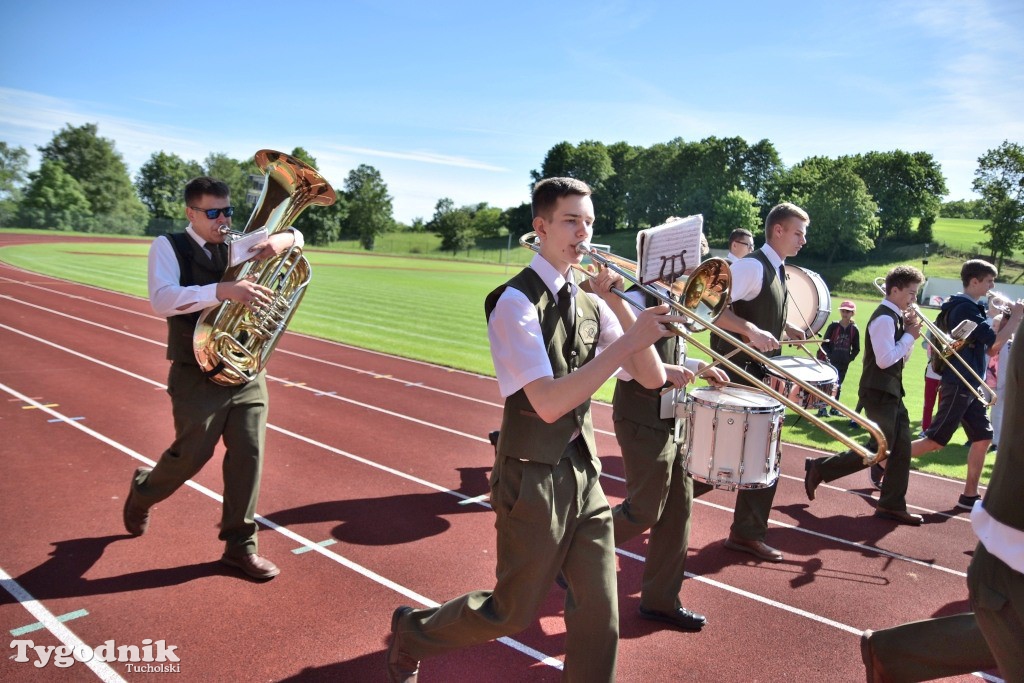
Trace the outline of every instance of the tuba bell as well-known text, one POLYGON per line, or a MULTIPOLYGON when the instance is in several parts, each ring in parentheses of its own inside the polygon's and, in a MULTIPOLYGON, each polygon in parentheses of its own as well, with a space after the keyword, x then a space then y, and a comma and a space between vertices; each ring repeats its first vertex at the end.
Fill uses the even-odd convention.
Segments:
MULTIPOLYGON (((226 270, 221 281, 229 282, 247 278, 272 290, 272 302, 254 309, 230 300, 205 310, 197 323, 193 338, 193 351, 198 362, 210 380, 225 386, 240 385, 252 380, 262 371, 299 304, 311 277, 310 263, 294 245, 288 251, 269 259, 245 261, 226 270)), ((335 202, 336 194, 330 184, 315 169, 293 156, 270 150, 261 150, 255 154, 255 162, 266 175, 262 193, 241 235, 266 227, 269 236, 290 227, 306 207, 313 205, 328 206, 335 202)))

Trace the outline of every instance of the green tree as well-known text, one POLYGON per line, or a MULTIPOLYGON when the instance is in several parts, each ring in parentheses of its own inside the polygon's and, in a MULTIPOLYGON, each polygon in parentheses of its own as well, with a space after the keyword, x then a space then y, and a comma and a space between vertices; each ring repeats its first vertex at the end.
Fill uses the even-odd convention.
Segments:
POLYGON ((560 142, 550 149, 545 158, 540 171, 532 171, 531 175, 534 181, 552 177, 570 177, 582 180, 590 186, 595 196, 595 232, 610 232, 616 230, 616 199, 609 196, 607 204, 604 203, 607 181, 614 176, 615 170, 607 147, 601 142, 586 140, 574 146, 567 142, 560 142))
POLYGON ((59 162, 44 159, 38 171, 29 174, 28 185, 20 203, 19 220, 24 226, 31 227, 64 230, 88 231, 91 214, 89 203, 78 181, 67 172, 59 162))
POLYGON ((373 250, 377 236, 391 230, 394 224, 392 213, 392 199, 378 170, 368 165, 362 164, 350 172, 345 181, 345 197, 347 201, 348 211, 343 227, 351 234, 357 234, 364 249, 373 250))
POLYGON ((28 168, 28 153, 22 146, 10 147, 6 141, 0 141, 0 226, 9 225, 17 213, 18 205, 21 195, 21 189, 27 178, 28 168))
POLYGON ((864 181, 869 192, 879 207, 880 226, 877 241, 882 242, 892 239, 905 240, 911 237, 912 218, 937 213, 943 196, 948 192, 940 166, 930 154, 922 152, 912 153, 897 150, 890 152, 871 152, 853 157, 855 171, 864 181))
POLYGON ((759 213, 756 203, 756 199, 748 190, 734 189, 729 191, 715 202, 715 214, 719 224, 723 229, 719 233, 727 236, 733 229, 744 228, 756 235, 761 222, 759 213))
POLYGON ((475 236, 486 238, 500 237, 503 233, 502 210, 496 207, 489 206, 485 201, 478 204, 470 210, 472 229, 475 236))
POLYGON ((983 199, 977 199, 975 200, 956 200, 942 203, 939 215, 950 218, 981 219, 987 219, 987 210, 983 199))
POLYGON ((773 144, 768 139, 762 139, 750 147, 742 154, 743 168, 743 182, 742 187, 755 197, 757 203, 763 207, 768 203, 767 193, 773 182, 784 169, 779 156, 773 144))
POLYGON ((823 257, 829 265, 840 255, 844 258, 866 254, 875 247, 870 235, 877 231, 877 206, 869 194, 863 180, 845 162, 833 164, 813 164, 798 170, 802 176, 795 185, 800 188, 789 199, 806 210, 811 219, 807 245, 803 248, 807 253, 823 257))
POLYGON ((471 211, 466 207, 456 208, 452 199, 448 198, 442 198, 435 204, 435 211, 431 219, 427 224, 427 229, 443 239, 440 246, 443 251, 450 251, 454 254, 474 244, 475 236, 471 211))
POLYGON ((997 267, 1002 267, 1002 260, 1024 246, 1024 161, 1024 149, 1020 144, 1004 141, 998 148, 989 150, 979 159, 973 182, 973 190, 980 194, 987 210, 989 221, 982 229, 990 238, 982 245, 990 250, 991 258, 997 261, 997 267))
POLYGON ((76 128, 68 124, 52 138, 49 144, 39 148, 43 161, 55 161, 61 163, 66 173, 77 180, 90 205, 94 230, 142 234, 149 213, 136 194, 125 163, 111 140, 98 136, 98 124, 84 124, 76 128))
POLYGON ((203 161, 204 174, 226 183, 230 189, 231 201, 236 210, 235 223, 243 225, 251 214, 259 195, 263 175, 252 159, 241 161, 233 158, 224 153, 210 153, 203 161))
POLYGON ((161 151, 153 154, 150 158, 140 169, 136 177, 135 186, 139 196, 153 218, 162 219, 180 220, 183 215, 183 191, 186 184, 193 178, 202 175, 202 168, 197 162, 184 160, 176 154, 169 154, 161 151))

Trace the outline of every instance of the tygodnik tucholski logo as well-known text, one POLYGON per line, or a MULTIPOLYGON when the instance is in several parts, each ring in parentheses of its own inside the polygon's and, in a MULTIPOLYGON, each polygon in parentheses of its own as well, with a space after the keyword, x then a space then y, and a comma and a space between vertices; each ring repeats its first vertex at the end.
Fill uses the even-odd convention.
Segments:
POLYGON ((9 658, 16 662, 32 662, 35 667, 42 668, 51 663, 57 668, 67 668, 78 662, 87 663, 91 661, 124 663, 127 673, 180 673, 180 659, 175 652, 177 645, 167 645, 164 639, 154 641, 148 638, 141 641, 141 645, 116 645, 113 640, 108 640, 94 649, 83 643, 73 647, 68 645, 54 646, 36 646, 32 640, 22 639, 11 640, 10 646, 16 653, 9 658))

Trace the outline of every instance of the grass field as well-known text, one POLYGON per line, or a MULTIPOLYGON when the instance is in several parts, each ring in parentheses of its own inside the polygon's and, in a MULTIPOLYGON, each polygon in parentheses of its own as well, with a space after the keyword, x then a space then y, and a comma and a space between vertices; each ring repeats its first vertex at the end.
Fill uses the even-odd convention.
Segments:
MULTIPOLYGON (((486 294, 518 270, 518 266, 459 261, 310 249, 306 253, 313 267, 313 281, 289 329, 295 331, 482 374, 493 375, 482 303, 486 294)), ((142 297, 147 296, 146 271, 147 240, 125 240, 105 243, 71 242, 54 245, 23 245, 0 250, 0 259, 15 266, 142 297)), ((914 464, 922 469, 946 476, 963 478, 966 453, 964 432, 958 431, 949 447, 914 464)), ((915 433, 920 425, 925 355, 918 347, 904 373, 907 389, 906 401, 915 433)), ((841 450, 841 446, 820 430, 791 412, 787 417, 785 441, 815 446, 827 450, 841 450)), ((852 298, 858 305, 858 320, 861 331, 880 297, 832 293, 831 310, 836 312, 841 299, 852 298)), ((850 366, 842 402, 854 407, 861 369, 859 359, 850 366)), ((876 264, 864 267, 864 277, 884 275, 890 264, 876 264)), ((827 418, 837 428, 853 435, 859 431, 847 426, 846 418, 827 418)), ((611 400, 611 381, 598 394, 599 400, 611 400)), ((995 456, 991 456, 984 475, 986 482, 995 456)), ((528 260, 532 253, 526 249, 514 248, 528 260)))

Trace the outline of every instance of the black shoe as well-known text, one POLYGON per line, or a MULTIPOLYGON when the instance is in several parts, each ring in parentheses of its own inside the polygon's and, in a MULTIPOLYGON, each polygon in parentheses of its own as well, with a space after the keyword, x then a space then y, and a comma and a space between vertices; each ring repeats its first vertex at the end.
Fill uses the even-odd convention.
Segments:
POLYGON ((804 481, 805 491, 808 499, 813 501, 815 498, 815 489, 823 480, 816 460, 808 457, 805 461, 805 474, 804 481))
POLYGON ((833 408, 829 410, 829 414, 832 416, 841 416, 841 412, 837 409, 833 408))
POLYGON ((966 510, 973 510, 974 504, 981 499, 980 495, 970 496, 960 494, 956 507, 966 510))
POLYGON ((868 475, 871 479, 871 485, 880 491, 882 490, 882 479, 885 475, 885 468, 877 464, 871 466, 871 469, 868 475))
POLYGON ((680 607, 671 612, 665 612, 645 609, 641 605, 639 612, 641 618, 657 621, 669 624, 686 631, 699 631, 706 623, 706 616, 692 612, 686 608, 680 607))
POLYGON ((400 617, 414 610, 410 606, 401 606, 394 611, 391 622, 391 641, 387 650, 386 657, 388 680, 394 683, 416 683, 420 662, 402 651, 398 628, 400 617))

